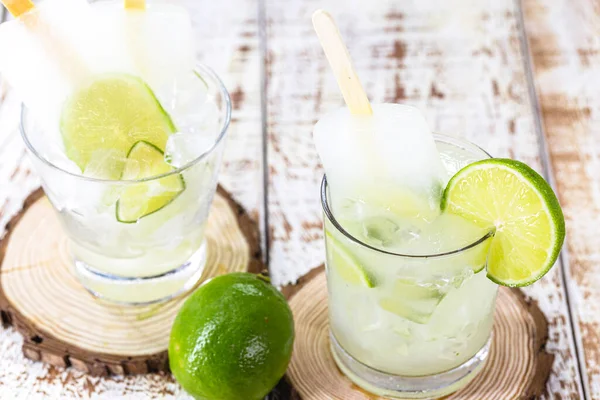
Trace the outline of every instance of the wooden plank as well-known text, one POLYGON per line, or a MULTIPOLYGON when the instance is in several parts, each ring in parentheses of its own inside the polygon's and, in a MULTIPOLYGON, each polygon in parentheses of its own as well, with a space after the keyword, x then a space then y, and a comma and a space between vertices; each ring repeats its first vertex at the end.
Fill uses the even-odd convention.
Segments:
POLYGON ((530 46, 536 87, 541 107, 544 128, 550 153, 550 162, 555 173, 558 194, 565 214, 567 230, 568 267, 566 271, 575 330, 580 350, 580 359, 587 396, 595 399, 600 397, 600 241, 597 231, 600 221, 600 191, 598 175, 600 168, 600 126, 597 121, 600 114, 600 43, 598 39, 600 32, 600 9, 597 3, 585 0, 523 0, 526 31, 530 46))
MULTIPOLYGON (((266 0, 267 36, 267 103, 269 180, 270 262, 275 282, 281 285, 293 281, 322 262, 324 257, 318 189, 322 170, 313 146, 311 134, 314 123, 324 113, 342 105, 342 99, 310 23, 310 15, 316 8, 327 8, 334 14, 354 60, 355 66, 371 99, 376 102, 388 101, 409 103, 421 108, 436 131, 464 136, 496 155, 520 159, 541 172, 538 138, 535 133, 534 114, 528 88, 520 40, 521 31, 517 4, 511 0, 484 2, 469 0, 402 2, 367 2, 359 0, 289 1, 266 0)), ((556 356, 548 386, 549 398, 582 398, 577 365, 561 270, 559 264, 548 276, 525 291, 536 300, 550 322, 549 351, 556 356)))
MULTIPOLYGON (((210 66, 223 80, 230 92, 233 102, 233 120, 230 128, 219 182, 259 221, 263 219, 262 127, 260 101, 261 97, 260 74, 262 60, 260 56, 257 16, 258 0, 222 0, 214 2, 198 2, 191 0, 174 0, 173 2, 185 5, 192 13, 200 60, 210 66)), ((12 329, 0 329, 0 398, 14 399, 21 398, 59 398, 64 399, 88 397, 112 399, 119 398, 137 399, 156 398, 172 399, 177 398, 179 387, 170 376, 154 375, 120 378, 93 378, 72 370, 65 371, 27 360, 21 354, 22 337, 12 329)), ((18 211, 28 193, 39 184, 27 157, 18 131, 19 101, 5 83, 0 83, 0 235, 4 234, 4 226, 14 213, 18 211)))

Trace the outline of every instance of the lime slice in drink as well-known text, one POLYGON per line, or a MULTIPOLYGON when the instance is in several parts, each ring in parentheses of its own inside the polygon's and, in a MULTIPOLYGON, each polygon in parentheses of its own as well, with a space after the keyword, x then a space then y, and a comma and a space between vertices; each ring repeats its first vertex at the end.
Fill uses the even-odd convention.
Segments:
POLYGON ((330 232, 326 232, 327 249, 329 262, 328 267, 332 268, 347 282, 353 284, 362 285, 372 289, 375 285, 375 280, 364 268, 353 255, 348 252, 344 247, 330 232))
POLYGON ((526 286, 540 279, 553 265, 557 258, 565 237, 565 224, 563 214, 558 201, 550 186, 539 174, 523 163, 507 159, 488 159, 471 164, 456 173, 446 187, 441 206, 442 210, 459 215, 481 226, 494 227, 496 232, 491 244, 487 260, 487 277, 496 283, 507 286, 526 286))
POLYGON ((67 156, 83 170, 87 167, 93 152, 103 149, 121 151, 124 155, 137 142, 144 140, 164 151, 168 135, 176 130, 172 120, 162 107, 152 91, 144 81, 134 76, 122 74, 105 74, 98 77, 74 93, 67 101, 63 107, 61 118, 61 131, 67 156))
MULTIPOLYGON (((126 223, 135 223, 141 218, 158 211, 172 202, 185 188, 185 183, 181 174, 172 174, 164 177, 132 184, 126 187, 119 199, 116 206, 116 216, 118 221, 126 223)), ((157 176, 170 172, 174 169, 164 161, 162 149, 146 141, 139 141, 133 145, 128 154, 121 180, 137 180, 157 176)))

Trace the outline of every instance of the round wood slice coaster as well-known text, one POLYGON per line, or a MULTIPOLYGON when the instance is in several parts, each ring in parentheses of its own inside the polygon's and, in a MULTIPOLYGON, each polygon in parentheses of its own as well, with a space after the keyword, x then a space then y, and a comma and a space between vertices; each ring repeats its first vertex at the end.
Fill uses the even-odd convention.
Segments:
MULTIPOLYGON (((445 398, 449 399, 498 400, 522 398, 530 399, 539 397, 544 393, 547 380, 550 374, 553 356, 545 351, 545 345, 548 333, 546 320, 536 304, 528 302, 520 290, 501 287, 498 294, 494 325, 493 339, 489 358, 481 373, 463 389, 445 398)), ((330 354, 326 278, 322 267, 308 274, 299 284, 283 291, 291 298, 290 305, 293 311, 296 325, 296 337, 293 355, 287 375, 291 388, 287 389, 287 397, 306 400, 323 400, 327 399, 360 400, 384 399, 361 390, 341 373, 330 354)))
MULTIPOLYGON (((40 188, 26 200, 23 210, 7 225, 7 234, 0 243, 0 308, 3 323, 13 325, 24 337, 23 351, 26 357, 62 367, 71 366, 94 375, 121 374, 135 374, 168 370, 167 349, 171 324, 186 296, 180 296, 168 302, 142 307, 123 307, 96 299, 79 284, 74 275, 68 250, 67 238, 52 207, 40 188)), ((234 271, 262 272, 262 267, 257 226, 225 190, 219 187, 213 203, 207 225, 207 260, 202 279, 234 271)))

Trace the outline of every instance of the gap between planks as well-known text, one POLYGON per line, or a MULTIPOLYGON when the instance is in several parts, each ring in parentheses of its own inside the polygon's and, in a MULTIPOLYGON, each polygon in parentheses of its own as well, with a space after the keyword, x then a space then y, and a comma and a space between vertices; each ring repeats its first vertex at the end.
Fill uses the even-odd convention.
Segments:
POLYGON ((262 165, 263 201, 262 205, 263 211, 263 216, 260 222, 262 224, 261 228, 263 241, 263 261, 270 275, 271 272, 270 265, 270 231, 269 208, 269 169, 268 148, 269 144, 268 139, 268 107, 267 88, 268 84, 267 77, 267 59, 268 55, 267 32, 267 21, 265 0, 258 0, 257 15, 258 32, 260 67, 259 71, 260 75, 260 98, 261 116, 262 160, 261 158, 262 165))
MULTIPOLYGON (((530 100, 532 107, 534 127, 538 140, 539 153, 544 177, 550 184, 555 193, 557 193, 556 184, 552 165, 549 159, 550 155, 545 133, 545 129, 542 118, 540 102, 535 83, 535 73, 533 67, 533 61, 526 28, 522 0, 514 0, 516 4, 516 8, 518 15, 519 33, 520 45, 530 100)), ((581 338, 581 333, 576 318, 576 314, 572 309, 570 297, 571 293, 569 287, 570 270, 568 252, 567 246, 563 246, 559 258, 560 275, 561 283, 564 293, 572 336, 573 345, 575 350, 575 356, 577 360, 577 369, 579 377, 579 384, 585 399, 590 399, 590 390, 588 384, 588 380, 586 376, 581 338)))

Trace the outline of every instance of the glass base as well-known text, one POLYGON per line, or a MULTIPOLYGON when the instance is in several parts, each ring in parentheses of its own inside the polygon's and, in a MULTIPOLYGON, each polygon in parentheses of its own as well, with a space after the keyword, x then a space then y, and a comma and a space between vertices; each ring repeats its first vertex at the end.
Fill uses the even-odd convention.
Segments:
POLYGON ((482 369, 488 357, 491 339, 469 360, 454 369, 433 375, 412 377, 408 377, 389 374, 376 370, 367 366, 354 358, 343 349, 330 332, 331 349, 335 362, 343 373, 358 386, 374 394, 385 397, 401 399, 433 399, 448 395, 466 386, 482 369))
POLYGON ((204 242, 199 250, 185 263, 175 269, 159 275, 146 277, 125 277, 104 273, 90 266, 81 260, 75 259, 75 273, 80 283, 93 295, 107 301, 123 305, 136 306, 153 304, 166 301, 193 288, 201 278, 206 260, 206 245, 204 242))

